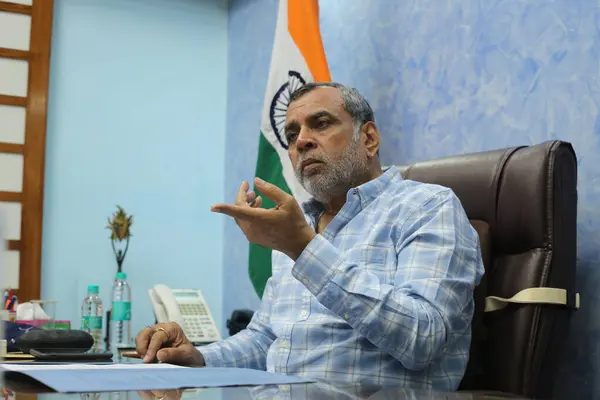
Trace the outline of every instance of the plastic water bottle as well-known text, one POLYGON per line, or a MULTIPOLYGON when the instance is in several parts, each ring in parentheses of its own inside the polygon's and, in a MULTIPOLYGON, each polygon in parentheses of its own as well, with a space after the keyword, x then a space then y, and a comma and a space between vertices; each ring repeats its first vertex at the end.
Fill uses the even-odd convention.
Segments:
POLYGON ((83 299, 82 310, 81 330, 88 332, 94 339, 94 343, 91 350, 101 350, 102 344, 102 332, 103 327, 102 323, 103 315, 103 307, 102 302, 99 296, 99 287, 96 285, 88 285, 87 296, 83 299))
POLYGON ((112 293, 111 328, 111 350, 114 354, 118 354, 118 348, 131 347, 132 343, 131 312, 131 289, 126 280, 127 275, 123 272, 119 272, 114 283, 112 293))

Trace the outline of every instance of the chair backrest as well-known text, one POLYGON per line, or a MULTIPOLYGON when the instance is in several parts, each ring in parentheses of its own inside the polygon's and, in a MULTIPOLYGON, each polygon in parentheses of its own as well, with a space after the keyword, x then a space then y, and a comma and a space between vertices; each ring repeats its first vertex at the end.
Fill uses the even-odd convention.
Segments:
POLYGON ((407 179, 438 184, 451 188, 457 195, 481 238, 486 274, 485 279, 475 293, 476 305, 470 361, 461 389, 474 389, 497 390, 530 397, 551 397, 554 375, 557 370, 568 328, 570 309, 556 305, 526 304, 510 304, 502 310, 482 314, 486 296, 511 297, 521 290, 534 287, 549 287, 566 289, 568 293, 574 293, 576 270, 577 162, 573 147, 567 142, 551 141, 532 146, 524 146, 456 156, 400 167, 403 176, 407 179))

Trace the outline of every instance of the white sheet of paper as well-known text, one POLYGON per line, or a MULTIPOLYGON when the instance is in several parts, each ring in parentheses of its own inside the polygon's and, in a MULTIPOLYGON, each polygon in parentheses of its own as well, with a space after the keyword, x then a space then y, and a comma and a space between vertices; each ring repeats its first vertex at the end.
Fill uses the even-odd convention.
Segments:
POLYGON ((21 364, 6 363, 0 364, 0 368, 16 372, 39 370, 105 370, 138 369, 159 369, 182 368, 187 368, 185 367, 164 363, 154 364, 86 364, 81 363, 65 364, 21 364))

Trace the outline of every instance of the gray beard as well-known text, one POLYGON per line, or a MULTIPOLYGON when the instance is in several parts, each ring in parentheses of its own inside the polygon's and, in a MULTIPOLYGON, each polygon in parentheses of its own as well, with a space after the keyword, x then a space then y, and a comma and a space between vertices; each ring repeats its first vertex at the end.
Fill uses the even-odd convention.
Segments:
POLYGON ((368 173, 368 160, 366 156, 360 152, 359 142, 358 137, 354 137, 350 143, 339 156, 334 160, 326 156, 321 156, 317 159, 325 163, 320 167, 321 170, 311 175, 303 175, 301 168, 301 164, 304 159, 310 157, 317 158, 312 155, 299 159, 295 170, 295 174, 298 180, 309 194, 310 194, 319 202, 324 203, 336 197, 345 196, 350 189, 357 186, 368 173))

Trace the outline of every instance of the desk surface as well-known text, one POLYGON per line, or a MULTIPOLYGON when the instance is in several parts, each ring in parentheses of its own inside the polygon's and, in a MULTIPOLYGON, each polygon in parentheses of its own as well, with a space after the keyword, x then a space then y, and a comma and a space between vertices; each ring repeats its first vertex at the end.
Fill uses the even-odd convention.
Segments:
POLYGON ((458 392, 450 393, 413 390, 394 387, 371 387, 355 386, 347 384, 334 384, 318 383, 240 387, 212 388, 163 391, 158 390, 150 391, 122 392, 87 393, 68 394, 58 393, 49 393, 22 382, 18 383, 10 382, 5 382, 4 398, 8 400, 31 400, 33 393, 37 396, 38 400, 197 400, 215 400, 244 399, 252 400, 281 399, 299 400, 310 399, 331 399, 348 400, 352 399, 401 400, 405 399, 418 400, 487 400, 508 398, 517 399, 521 398, 500 393, 470 392, 458 392))
MULTIPOLYGON (((526 398, 495 392, 440 392, 406 389, 399 387, 390 387, 355 385, 347 383, 317 382, 317 383, 211 388, 161 391, 162 390, 146 391, 88 393, 65 394, 52 392, 34 381, 8 381, 4 382, 5 393, 2 400, 31 400, 36 398, 40 400, 228 400, 232 399, 251 400, 281 399, 296 400, 307 400, 334 399, 339 400, 362 399, 385 400, 494 400, 503 399, 524 399, 526 398)), ((119 362, 136 364, 142 361, 138 359, 119 358, 119 362)))

